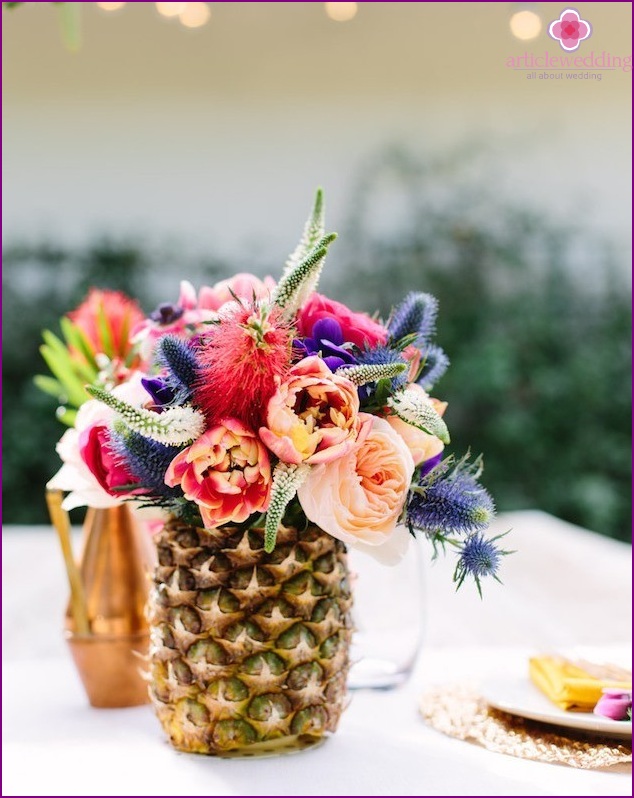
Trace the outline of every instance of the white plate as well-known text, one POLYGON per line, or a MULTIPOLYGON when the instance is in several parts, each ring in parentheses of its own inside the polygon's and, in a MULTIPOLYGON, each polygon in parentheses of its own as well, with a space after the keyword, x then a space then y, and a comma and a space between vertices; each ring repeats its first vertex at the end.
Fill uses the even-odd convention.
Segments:
POLYGON ((492 707, 514 715, 559 726, 584 730, 616 737, 632 737, 632 721, 617 721, 595 715, 593 713, 564 711, 555 705, 534 686, 527 677, 509 677, 505 679, 488 680, 482 684, 482 695, 492 707))

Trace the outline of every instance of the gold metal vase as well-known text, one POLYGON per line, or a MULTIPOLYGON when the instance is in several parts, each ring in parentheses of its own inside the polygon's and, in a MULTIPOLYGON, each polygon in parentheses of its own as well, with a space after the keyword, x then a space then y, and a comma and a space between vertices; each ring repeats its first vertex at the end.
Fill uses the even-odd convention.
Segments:
POLYGON ((65 619, 65 635, 91 706, 103 708, 128 707, 148 703, 148 689, 143 672, 149 646, 149 632, 145 609, 155 557, 152 541, 127 504, 105 509, 89 508, 85 519, 82 555, 78 566, 72 554, 68 517, 61 507, 61 493, 49 490, 47 497, 52 521, 59 534, 71 588, 71 595, 65 619))

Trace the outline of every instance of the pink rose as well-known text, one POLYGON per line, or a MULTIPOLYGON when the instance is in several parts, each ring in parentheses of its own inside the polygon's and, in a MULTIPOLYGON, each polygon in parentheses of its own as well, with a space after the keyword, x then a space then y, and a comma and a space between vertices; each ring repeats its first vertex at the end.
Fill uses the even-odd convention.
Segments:
POLYGON ((111 448, 108 432, 108 427, 102 424, 95 424, 82 431, 79 435, 79 451, 81 457, 99 484, 109 495, 120 498, 130 495, 134 490, 121 491, 121 488, 135 482, 135 478, 114 454, 111 448))
POLYGON ((307 517, 331 535, 349 545, 366 551, 387 564, 396 564, 406 552, 410 536, 405 528, 397 524, 407 496, 414 470, 412 457, 403 440, 384 419, 361 413, 362 422, 368 422, 369 429, 364 440, 343 457, 311 468, 305 481, 298 491, 299 500, 307 517))
MULTIPOLYGON (((399 434, 406 444, 412 456, 416 466, 438 456, 444 449, 444 444, 435 436, 423 431, 393 415, 389 415, 386 419, 392 428, 399 434)), ((421 393, 436 410, 441 417, 444 412, 448 403, 432 399, 428 396, 424 389, 416 384, 407 386, 406 391, 421 393)))
POLYGON ((345 455, 355 445, 361 429, 358 394, 356 386, 346 378, 333 373, 321 358, 315 355, 303 359, 292 367, 287 378, 282 382, 278 381, 278 388, 267 404, 266 425, 260 428, 259 435, 266 446, 286 464, 313 464, 326 462, 345 455))
MULTIPOLYGON (((109 479, 112 485, 119 482, 123 475, 119 473, 116 477, 111 463, 107 465, 97 465, 98 455, 95 451, 95 440, 88 444, 89 432, 94 428, 103 428, 110 425, 116 417, 116 412, 98 400, 91 399, 83 403, 77 413, 74 428, 67 429, 55 448, 63 461, 62 467, 48 483, 48 487, 69 492, 61 506, 67 510, 82 506, 105 508, 117 506, 123 499, 120 493, 113 493, 106 487, 109 479), (90 467, 82 452, 82 439, 84 454, 91 447, 87 457, 95 469, 90 467)), ((146 375, 136 371, 128 381, 113 389, 113 395, 137 407, 142 407, 147 401, 148 395, 141 382, 146 375)))
POLYGON ((315 323, 322 319, 334 319, 340 325, 345 341, 354 343, 361 349, 371 348, 379 344, 385 344, 388 338, 388 332, 384 327, 376 322, 368 314, 352 311, 344 305, 314 292, 299 312, 297 324, 299 334, 304 337, 310 337, 315 323))
POLYGON ((236 419, 226 419, 209 429, 191 445, 178 454, 169 465, 165 477, 165 483, 171 487, 180 486, 189 501, 194 501, 199 507, 205 527, 212 528, 229 523, 241 523, 254 513, 263 512, 268 506, 271 478, 271 468, 268 454, 254 433, 236 419))

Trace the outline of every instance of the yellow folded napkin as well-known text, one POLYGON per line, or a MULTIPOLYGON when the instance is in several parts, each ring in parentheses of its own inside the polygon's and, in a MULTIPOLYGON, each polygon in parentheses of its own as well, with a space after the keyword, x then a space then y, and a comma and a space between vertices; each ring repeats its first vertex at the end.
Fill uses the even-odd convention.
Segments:
POLYGON ((575 663, 562 657, 552 656, 538 656, 529 659, 529 673, 533 682, 551 701, 564 710, 591 712, 602 695, 603 688, 632 689, 631 673, 620 668, 583 662, 575 663))

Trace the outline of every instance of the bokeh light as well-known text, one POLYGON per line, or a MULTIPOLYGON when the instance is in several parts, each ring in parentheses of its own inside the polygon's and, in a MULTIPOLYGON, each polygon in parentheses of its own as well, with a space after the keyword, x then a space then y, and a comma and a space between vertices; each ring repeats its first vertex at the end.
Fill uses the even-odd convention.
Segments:
POLYGON ((187 7, 188 3, 184 2, 157 2, 156 5, 157 10, 163 17, 175 17, 180 15, 187 7))
POLYGON ((325 2, 325 8, 326 14, 333 20, 342 22, 350 20, 356 16, 358 9, 358 4, 355 2, 325 2))
POLYGON ((513 35, 520 40, 528 40, 536 38, 541 31, 542 27, 541 19, 538 14, 533 11, 527 10, 522 10, 513 14, 510 20, 510 28, 513 35))
POLYGON ((99 2, 95 4, 101 9, 105 11, 115 11, 122 8, 127 4, 124 2, 99 2))
POLYGON ((208 4, 204 2, 191 2, 185 4, 186 8, 180 13, 179 18, 180 22, 185 26, 191 28, 195 28, 200 27, 207 23, 211 16, 211 12, 208 4))

